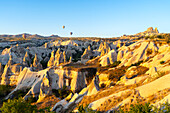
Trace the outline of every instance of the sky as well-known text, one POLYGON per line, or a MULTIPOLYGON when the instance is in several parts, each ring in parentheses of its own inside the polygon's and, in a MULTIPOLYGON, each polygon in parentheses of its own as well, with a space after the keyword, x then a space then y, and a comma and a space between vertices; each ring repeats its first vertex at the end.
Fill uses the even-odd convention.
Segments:
POLYGON ((63 37, 70 37, 70 32, 73 32, 73 37, 114 37, 121 36, 125 34, 129 35, 144 31, 149 27, 158 27, 159 32, 166 33, 170 33, 170 0, 0 0, 0 34, 12 34, 12 35, 24 33, 37 34, 45 36, 56 35, 63 37), (65 29, 62 28, 63 24, 65 27, 65 29))

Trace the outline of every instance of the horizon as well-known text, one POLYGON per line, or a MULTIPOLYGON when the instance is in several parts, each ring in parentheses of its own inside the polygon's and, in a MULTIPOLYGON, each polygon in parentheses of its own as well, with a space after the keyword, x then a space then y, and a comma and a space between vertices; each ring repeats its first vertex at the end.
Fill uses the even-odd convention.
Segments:
POLYGON ((17 0, 15 1, 9 0, 5 1, 1 1, 0 14, 1 12, 0 25, 0 35, 14 35, 26 33, 31 34, 37 34, 42 36, 46 36, 57 35, 61 37, 98 37, 104 38, 119 37, 125 34, 128 35, 132 35, 141 32, 145 31, 149 27, 153 27, 153 28, 157 27, 160 33, 170 33, 170 28, 167 26, 170 26, 170 15, 168 15, 170 9, 168 5, 170 1, 166 0, 163 1, 155 0, 146 1, 148 0, 137 1, 133 0, 126 1, 128 0, 122 0, 122 2, 118 1, 113 1, 109 0, 105 1, 101 0, 92 0, 94 1, 86 0, 79 1, 77 0, 70 1, 68 0, 56 1, 52 0, 52 1, 39 0, 33 1, 34 0, 27 1, 17 0), (73 32, 73 35, 71 36, 69 32, 73 32), (65 29, 62 28, 63 24, 65 27, 65 29))

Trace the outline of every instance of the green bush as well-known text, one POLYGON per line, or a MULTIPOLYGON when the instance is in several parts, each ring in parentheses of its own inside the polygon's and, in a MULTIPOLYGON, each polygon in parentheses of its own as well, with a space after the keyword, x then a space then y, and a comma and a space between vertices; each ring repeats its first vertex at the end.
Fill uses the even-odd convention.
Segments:
POLYGON ((34 105, 32 105, 21 98, 20 97, 17 101, 17 99, 11 100, 10 99, 6 102, 3 103, 3 105, 0 109, 2 113, 36 113, 37 111, 37 107, 34 105))
POLYGON ((91 109, 90 107, 89 109, 87 104, 84 108, 83 105, 79 105, 81 106, 78 106, 78 113, 99 113, 101 112, 97 111, 91 109))
POLYGON ((147 57, 148 55, 152 54, 152 49, 150 49, 148 48, 146 52, 147 57))
POLYGON ((6 96, 7 96, 7 94, 11 92, 12 87, 8 85, 0 85, 0 98, 2 98, 6 96))
POLYGON ((30 103, 37 102, 37 98, 32 96, 30 97, 26 100, 26 101, 30 103))
POLYGON ((17 99, 21 97, 25 96, 30 89, 31 88, 28 88, 24 90, 18 90, 14 92, 11 99, 15 98, 16 99, 17 99))
POLYGON ((52 91, 55 96, 60 98, 63 99, 68 96, 71 92, 71 90, 70 90, 65 86, 61 89, 59 89, 55 90, 57 89, 52 89, 52 91))
POLYGON ((164 61, 160 61, 160 64, 164 64, 166 62, 164 61))
POLYGON ((110 67, 114 67, 118 66, 121 62, 122 61, 115 61, 114 63, 110 65, 110 67))
POLYGON ((114 112, 117 113, 169 113, 170 111, 170 104, 167 102, 163 104, 160 104, 160 107, 156 107, 152 105, 149 104, 151 103, 145 103, 144 105, 139 103, 132 105, 134 104, 130 105, 130 107, 128 111, 126 108, 126 110, 121 107, 118 108, 120 109, 114 112))
POLYGON ((136 63, 130 65, 132 66, 129 67, 134 66, 139 66, 142 62, 143 64, 143 60, 136 63))

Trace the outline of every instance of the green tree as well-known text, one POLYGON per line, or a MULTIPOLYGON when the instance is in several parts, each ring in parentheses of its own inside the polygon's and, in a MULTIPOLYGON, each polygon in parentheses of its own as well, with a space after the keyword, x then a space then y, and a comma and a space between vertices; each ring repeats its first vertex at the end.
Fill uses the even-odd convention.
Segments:
POLYGON ((11 100, 10 99, 6 102, 4 102, 2 108, 0 108, 1 112, 4 113, 33 113, 37 112, 37 107, 34 105, 32 105, 21 98, 20 97, 17 101, 17 99, 11 100))

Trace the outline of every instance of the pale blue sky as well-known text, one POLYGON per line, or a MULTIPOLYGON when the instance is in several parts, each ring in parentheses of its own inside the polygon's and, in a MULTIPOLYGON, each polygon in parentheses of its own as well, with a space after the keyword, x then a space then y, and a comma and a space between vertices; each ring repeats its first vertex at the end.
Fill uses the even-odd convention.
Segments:
POLYGON ((159 32, 170 32, 170 0, 0 0, 0 34, 14 34, 27 33, 44 35, 46 36, 54 34, 61 36, 71 36, 68 34, 72 31, 75 37, 79 36, 86 37, 84 36, 105 37, 111 37, 120 36, 124 34, 134 34, 145 30, 149 27, 158 27, 159 32), (66 27, 65 29, 61 29, 64 24, 66 27))

